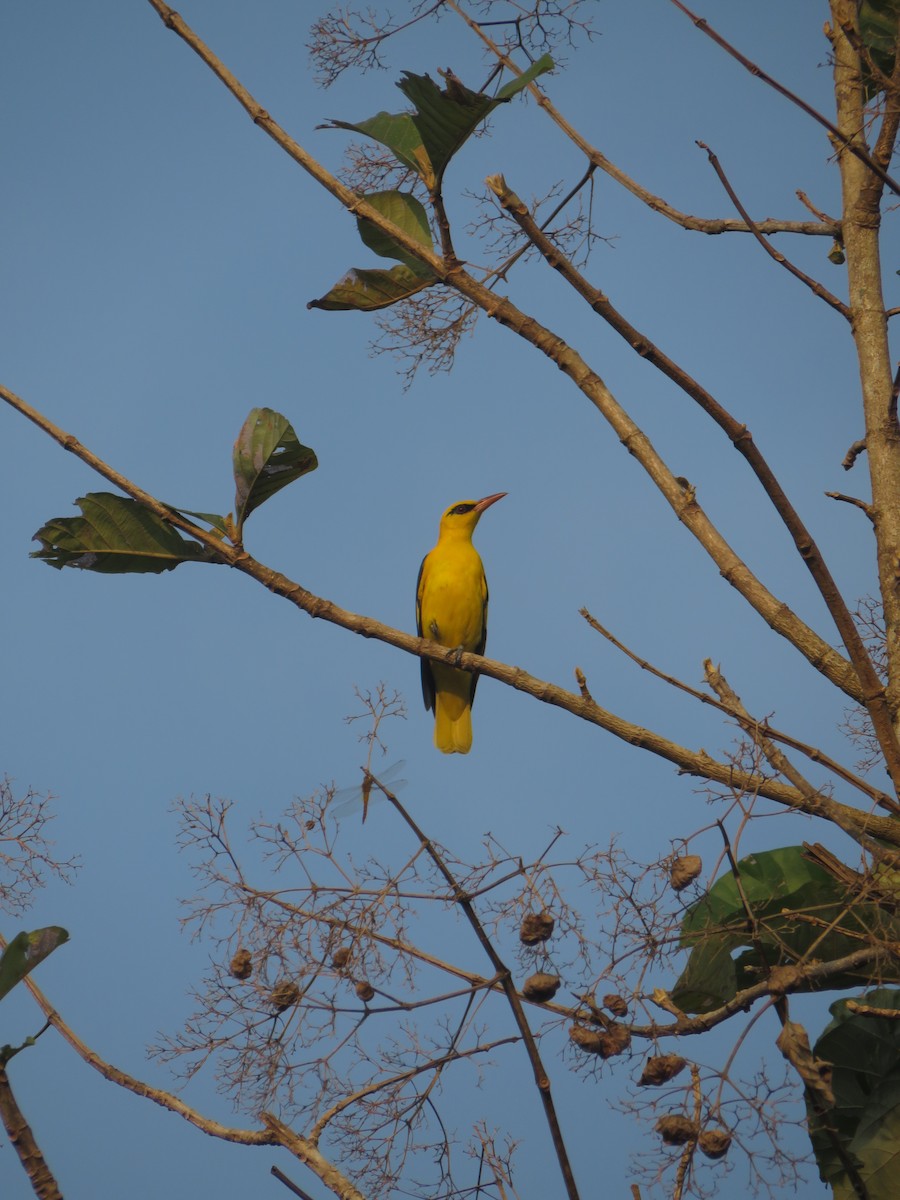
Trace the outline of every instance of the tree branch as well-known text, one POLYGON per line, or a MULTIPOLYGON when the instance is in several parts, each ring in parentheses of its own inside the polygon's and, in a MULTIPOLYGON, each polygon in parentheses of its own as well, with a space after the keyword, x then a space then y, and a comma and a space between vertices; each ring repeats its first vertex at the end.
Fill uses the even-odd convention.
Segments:
MULTIPOLYGON (((322 619, 365 637, 373 637, 407 653, 484 675, 598 726, 622 740, 665 758, 685 773, 768 798, 805 812, 805 799, 797 789, 737 769, 712 758, 704 750, 693 751, 607 711, 593 700, 581 675, 580 696, 532 676, 521 669, 476 654, 450 649, 346 610, 317 595, 251 557, 243 547, 234 546, 192 522, 127 479, 19 397, 0 384, 0 397, 102 476, 164 520, 210 549, 218 562, 240 571, 315 618, 322 619)), ((900 822, 860 812, 852 807, 829 800, 827 814, 816 804, 815 815, 826 815, 853 838, 865 835, 881 838, 900 846, 900 822)))
POLYGON ((831 0, 835 98, 841 135, 838 157, 844 217, 843 242, 846 254, 848 292, 852 330, 859 366, 867 455, 871 484, 879 583, 884 609, 888 673, 887 696, 893 721, 900 721, 900 589, 897 582, 900 559, 900 436, 892 401, 894 384, 885 310, 879 240, 883 186, 856 154, 847 152, 864 145, 866 110, 859 57, 842 29, 846 26, 857 28, 857 0, 831 0))
POLYGON ((713 559, 723 577, 739 591, 775 631, 788 638, 807 659, 853 699, 866 704, 867 695, 852 666, 761 584, 721 535, 694 499, 687 503, 681 487, 646 436, 615 399, 598 374, 564 340, 477 281, 458 264, 449 264, 388 220, 362 197, 349 190, 290 138, 172 9, 161 0, 149 0, 166 24, 181 36, 221 79, 254 121, 352 214, 366 219, 431 268, 436 277, 477 304, 487 315, 529 342, 569 377, 608 422, 628 451, 639 461, 677 515, 713 559))
POLYGON ((62 1200, 62 1194, 25 1118, 18 1105, 9 1080, 5 1064, 0 1064, 0 1119, 36 1196, 43 1200, 62 1200))
POLYGON ((687 16, 695 26, 744 67, 750 74, 759 79, 799 108, 825 129, 841 146, 849 151, 895 193, 900 196, 900 186, 869 154, 866 148, 790 90, 770 76, 747 58, 711 27, 706 19, 697 16, 679 0, 670 1, 687 16))
POLYGON ((579 1200, 579 1195, 552 1095, 550 1079, 544 1067, 536 1041, 510 971, 501 958, 484 928, 469 896, 463 891, 435 845, 424 833, 394 794, 373 777, 374 783, 392 805, 417 838, 446 882, 492 966, 508 1003, 527 1052, 562 1176, 568 1200, 579 1200))
MULTIPOLYGON (((680 211, 635 181, 613 163, 576 130, 560 113, 537 83, 532 83, 528 88, 540 107, 565 135, 585 156, 593 167, 600 169, 653 211, 685 229, 711 235, 736 232, 746 233, 751 231, 744 222, 732 219, 700 218, 680 211)), ((766 234, 785 233, 813 236, 839 237, 840 233, 840 222, 823 218, 815 222, 796 222, 768 218, 756 222, 756 227, 766 234)), ((484 23, 476 21, 461 9, 455 0, 445 0, 445 5, 458 16, 480 39, 485 46, 507 70, 517 77, 523 71, 484 31, 484 23)))
MULTIPOLYGON (((873 665, 853 619, 814 539, 788 498, 746 426, 741 424, 687 373, 625 319, 598 288, 593 287, 565 256, 561 254, 538 226, 522 201, 508 186, 502 175, 488 177, 486 182, 500 203, 546 260, 592 308, 641 355, 675 383, 723 430, 750 466, 786 527, 827 606, 847 650, 861 686, 860 701, 865 704, 896 789, 900 793, 900 751, 883 685, 873 665)), ((790 633, 777 629, 802 653, 806 653, 790 633)), ((687 503, 696 504, 695 493, 681 489, 687 496, 687 503)), ((703 539, 695 534, 710 554, 714 553, 703 539)), ((739 588, 753 606, 761 609, 739 588)))
MULTIPOLYGON (((900 804, 893 797, 869 784, 865 779, 854 773, 816 747, 802 742, 781 730, 774 728, 767 719, 758 724, 765 735, 801 753, 810 760, 825 768, 865 795, 875 803, 896 816, 900 816, 900 804)), ((737 720, 741 720, 741 713, 726 703, 664 672, 631 650, 597 620, 585 607, 579 612, 593 629, 642 669, 705 705, 712 707, 727 716, 737 720)))
POLYGON ((823 300, 846 319, 850 318, 849 307, 821 284, 795 266, 779 251, 772 246, 749 216, 726 175, 717 157, 708 145, 701 141, 697 141, 697 146, 706 152, 709 161, 726 192, 737 210, 743 218, 757 242, 771 258, 806 286, 818 297, 823 300))
MULTIPOLYGON (((110 1064, 83 1042, 54 1008, 29 976, 23 982, 50 1023, 83 1061, 109 1081, 176 1114, 209 1136, 244 1146, 282 1146, 313 1171, 327 1188, 342 1200, 367 1200, 334 1165, 322 1155, 311 1141, 298 1134, 269 1114, 262 1114, 265 1130, 250 1130, 228 1127, 203 1115, 172 1094, 143 1082, 110 1064)), ((6 947, 6 940, 0 935, 0 951, 6 947)))

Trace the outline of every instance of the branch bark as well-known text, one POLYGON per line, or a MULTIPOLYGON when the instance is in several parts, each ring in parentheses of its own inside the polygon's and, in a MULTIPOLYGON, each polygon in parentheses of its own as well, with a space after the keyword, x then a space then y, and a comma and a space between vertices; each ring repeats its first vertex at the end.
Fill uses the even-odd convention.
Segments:
POLYGON ((218 561, 252 577, 272 592, 288 600, 314 618, 323 619, 365 637, 373 637, 407 653, 482 674, 598 726, 622 740, 672 762, 680 772, 774 800, 778 804, 826 817, 855 839, 880 836, 892 845, 900 845, 900 822, 866 813, 824 797, 809 811, 802 793, 793 787, 740 770, 712 758, 703 750, 693 751, 600 707, 593 699, 580 672, 580 696, 531 675, 521 669, 468 652, 463 653, 390 627, 374 619, 351 612, 317 595, 251 557, 243 547, 234 546, 188 520, 118 472, 10 390, 0 384, 0 397, 104 478, 164 520, 213 551, 218 561))
POLYGON ((461 268, 424 249, 422 245, 329 173, 290 137, 267 113, 183 20, 161 0, 148 0, 168 27, 177 33, 208 65, 255 121, 288 154, 355 216, 364 217, 432 269, 437 278, 475 303, 486 314, 533 345, 569 377, 606 420, 625 447, 644 468, 678 517, 699 541, 724 576, 776 632, 788 638, 807 660, 854 700, 865 703, 868 693, 851 665, 762 584, 737 555, 693 497, 689 498, 647 437, 616 400, 598 374, 562 338, 526 314, 505 298, 496 295, 461 268))
POLYGON ((834 87, 841 140, 835 142, 842 183, 844 234, 852 328, 858 360, 866 434, 866 448, 870 474, 880 590, 884 608, 888 670, 887 698, 896 728, 900 711, 900 504, 900 432, 892 406, 893 382, 882 283, 879 241, 882 183, 852 149, 866 149, 864 134, 866 116, 859 57, 845 31, 845 26, 857 30, 856 0, 830 0, 833 23, 831 36, 834 53, 834 87))
POLYGON ((12 1089, 5 1066, 0 1064, 0 1116, 10 1141, 30 1182, 35 1195, 42 1200, 62 1200, 62 1194, 46 1162, 29 1125, 19 1107, 12 1089))
MULTIPOLYGON (((528 88, 540 107, 574 145, 582 152, 593 167, 602 171, 653 211, 685 229, 711 235, 726 233, 750 233, 750 227, 742 220, 723 218, 701 218, 677 209, 633 179, 613 163, 566 120, 538 84, 532 83, 528 88)), ((767 218, 755 222, 756 228, 766 235, 785 233, 812 236, 840 237, 840 222, 821 216, 817 222, 795 221, 767 218)), ((524 72, 486 33, 482 24, 471 17, 453 0, 445 0, 446 7, 455 12, 504 68, 517 76, 524 72)))

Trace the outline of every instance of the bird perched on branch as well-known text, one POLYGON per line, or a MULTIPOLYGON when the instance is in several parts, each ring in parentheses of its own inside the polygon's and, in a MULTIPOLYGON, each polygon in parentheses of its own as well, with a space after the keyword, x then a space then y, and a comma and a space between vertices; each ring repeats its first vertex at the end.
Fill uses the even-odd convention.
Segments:
MULTIPOLYGON (((422 561, 417 584, 417 627, 419 635, 461 652, 483 653, 486 641, 488 590, 482 562, 472 543, 472 534, 483 512, 507 493, 496 493, 477 501, 461 501, 449 507, 442 516, 437 544, 422 561)), ((434 740, 436 747, 444 753, 468 753, 472 742, 471 709, 478 675, 421 658, 422 689, 426 710, 435 710, 434 740)))

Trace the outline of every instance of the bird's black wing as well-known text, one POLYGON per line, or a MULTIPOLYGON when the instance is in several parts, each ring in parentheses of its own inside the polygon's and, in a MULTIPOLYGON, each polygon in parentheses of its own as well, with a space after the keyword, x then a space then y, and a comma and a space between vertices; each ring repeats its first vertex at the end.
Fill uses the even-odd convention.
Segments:
MULTIPOLYGON (((488 609, 489 593, 487 583, 485 578, 484 586, 485 592, 483 605, 482 626, 482 631, 480 640, 474 650, 476 654, 483 655, 485 650, 486 644, 488 609)), ((473 702, 479 676, 477 672, 471 674, 470 697, 470 707, 473 702)))
MULTIPOLYGON (((427 711, 434 710, 435 694, 435 687, 431 661, 425 658, 420 658, 421 681, 424 704, 427 711)), ((422 637, 426 636, 423 631, 421 617, 420 588, 425 560, 424 557, 417 576, 416 595, 416 622, 418 635, 422 637)))

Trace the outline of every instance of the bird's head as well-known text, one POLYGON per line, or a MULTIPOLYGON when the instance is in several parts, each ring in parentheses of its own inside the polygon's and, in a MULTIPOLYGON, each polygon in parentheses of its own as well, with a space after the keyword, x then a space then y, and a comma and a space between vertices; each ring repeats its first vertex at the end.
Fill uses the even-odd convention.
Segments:
POLYGON ((446 509, 442 516, 440 524, 440 532, 442 536, 470 536, 484 511, 493 504, 504 497, 508 493, 495 493, 477 501, 467 500, 457 502, 446 509))

